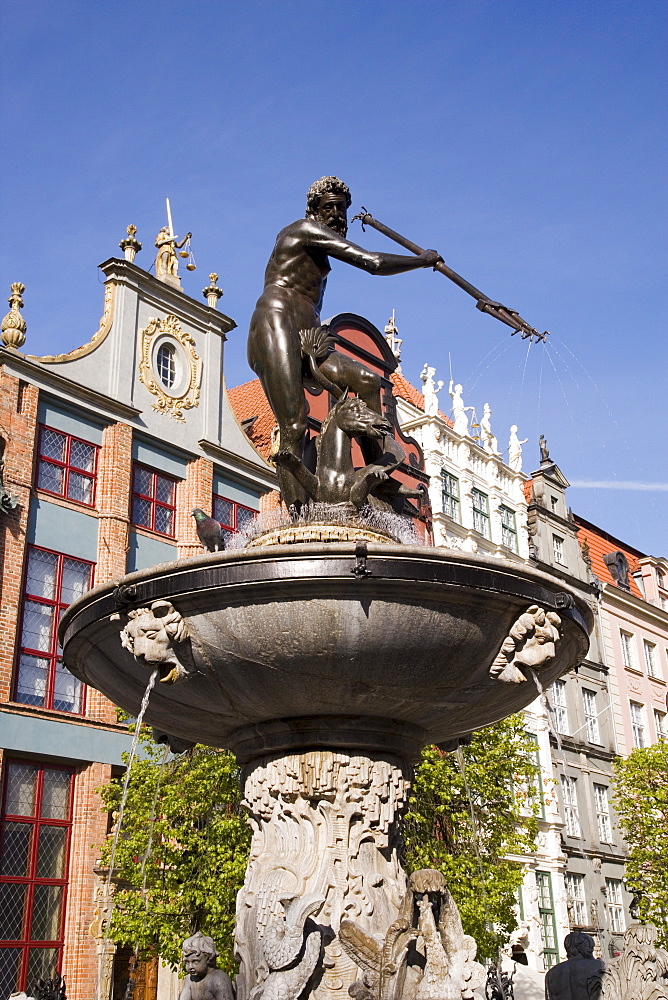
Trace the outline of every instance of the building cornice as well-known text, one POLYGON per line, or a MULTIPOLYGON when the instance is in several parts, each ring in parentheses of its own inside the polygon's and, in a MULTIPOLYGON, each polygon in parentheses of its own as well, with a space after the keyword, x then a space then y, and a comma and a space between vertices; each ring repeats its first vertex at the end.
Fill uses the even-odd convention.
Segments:
POLYGON ((132 421, 140 415, 141 410, 128 404, 121 402, 78 383, 47 367, 38 361, 32 361, 15 349, 3 348, 0 351, 0 363, 6 367, 7 371, 37 387, 51 393, 66 402, 74 400, 78 403, 90 409, 98 418, 106 416, 112 423, 120 418, 126 421, 132 421))
POLYGON ((576 577, 566 568, 559 567, 551 563, 547 563, 539 559, 531 563, 544 572, 563 580, 571 586, 581 590, 590 598, 594 596, 593 584, 580 578, 576 577))
MULTIPOLYGON (((575 739, 564 734, 560 734, 562 749, 579 754, 583 753, 589 758, 610 762, 618 756, 614 750, 609 750, 602 746, 593 744, 575 739)), ((555 737, 550 733, 550 744, 553 749, 558 749, 558 745, 555 737)), ((566 763, 578 767, 577 763, 566 761, 566 763)))
POLYGON ((635 613, 652 620, 668 631, 668 611, 661 608, 629 592, 605 582, 602 594, 602 606, 604 610, 612 610, 611 605, 633 611, 635 613))
POLYGON ((251 475, 269 490, 278 490, 278 478, 273 468, 266 461, 263 466, 259 463, 265 461, 258 455, 258 461, 254 462, 230 451, 219 444, 202 438, 198 443, 203 452, 209 457, 225 465, 227 471, 232 472, 236 471, 245 478, 251 475))
POLYGON ((172 311, 184 319, 191 321, 196 318, 202 326, 217 333, 225 338, 225 334, 236 328, 236 322, 225 314, 192 298, 179 288, 172 287, 131 262, 126 260, 112 257, 99 265, 107 280, 119 284, 131 285, 141 289, 146 302, 164 311, 172 311))
POLYGON ((535 500, 531 500, 527 507, 528 514, 534 512, 544 514, 547 521, 555 523, 564 529, 576 535, 579 530, 578 524, 555 513, 539 502, 535 500))

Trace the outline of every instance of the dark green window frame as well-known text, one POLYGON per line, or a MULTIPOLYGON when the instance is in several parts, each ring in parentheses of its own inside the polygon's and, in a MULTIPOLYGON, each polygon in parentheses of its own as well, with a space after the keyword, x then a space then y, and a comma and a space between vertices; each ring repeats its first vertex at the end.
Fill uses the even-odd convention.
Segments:
POLYGON ((471 492, 473 512, 473 528, 477 531, 485 538, 489 540, 491 537, 490 529, 489 500, 488 496, 481 491, 474 487, 471 492))
POLYGON ((501 504, 499 509, 501 518, 502 534, 502 544, 510 549, 515 553, 518 552, 516 520, 515 513, 513 510, 501 504))
POLYGON ((546 971, 558 962, 558 943, 551 875, 548 871, 537 871, 536 876, 539 898, 539 911, 541 923, 541 934, 543 946, 543 960, 546 971))
POLYGON ((460 508, 460 501, 459 480, 446 469, 442 469, 441 473, 443 513, 448 516, 457 523, 461 523, 460 508))

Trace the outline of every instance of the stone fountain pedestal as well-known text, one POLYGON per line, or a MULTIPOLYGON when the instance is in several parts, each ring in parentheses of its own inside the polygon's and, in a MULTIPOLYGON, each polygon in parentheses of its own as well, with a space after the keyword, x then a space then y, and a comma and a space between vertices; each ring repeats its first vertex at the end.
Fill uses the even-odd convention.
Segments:
POLYGON ((244 793, 253 834, 250 863, 237 904, 236 949, 240 963, 236 1000, 330 1000, 350 994, 362 1000, 448 1000, 469 997, 482 980, 473 940, 464 935, 454 902, 438 871, 404 874, 399 863, 400 823, 410 787, 413 763, 426 743, 455 746, 458 738, 521 709, 537 696, 532 671, 545 687, 585 657, 592 620, 589 607, 555 579, 523 566, 463 553, 361 540, 277 545, 211 554, 128 575, 117 584, 98 587, 67 609, 59 632, 69 670, 136 715, 150 671, 158 666, 161 682, 152 693, 144 720, 179 739, 233 749, 243 769, 244 793))

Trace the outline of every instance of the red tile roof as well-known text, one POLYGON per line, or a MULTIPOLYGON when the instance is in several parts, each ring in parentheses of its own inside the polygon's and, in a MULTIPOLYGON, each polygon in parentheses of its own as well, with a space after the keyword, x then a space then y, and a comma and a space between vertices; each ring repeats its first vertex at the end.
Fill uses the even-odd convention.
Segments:
POLYGON ((265 459, 269 454, 271 443, 271 434, 276 422, 259 380, 255 379, 249 382, 228 389, 228 396, 233 410, 240 423, 255 418, 250 426, 245 426, 246 433, 253 444, 265 459))
POLYGON ((532 488, 533 480, 529 479, 522 483, 522 487, 527 504, 531 502, 532 498, 532 488))
POLYGON ((397 372, 392 372, 390 378, 394 387, 395 395, 402 397, 420 409, 424 411, 424 395, 417 390, 403 375, 397 372))
POLYGON ((624 552, 629 565, 629 583, 631 592, 637 597, 644 598, 632 574, 639 571, 639 558, 642 554, 609 535, 594 525, 575 515, 575 521, 579 528, 577 537, 581 545, 586 540, 592 562, 592 570, 604 583, 616 585, 608 567, 603 559, 604 555, 618 551, 624 552))

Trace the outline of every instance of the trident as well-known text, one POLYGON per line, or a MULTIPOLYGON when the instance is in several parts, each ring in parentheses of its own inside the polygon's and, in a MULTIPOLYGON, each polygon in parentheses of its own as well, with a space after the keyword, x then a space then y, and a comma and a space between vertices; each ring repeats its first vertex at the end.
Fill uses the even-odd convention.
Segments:
MULTIPOLYGON (((550 331, 540 333, 526 322, 516 311, 492 300, 442 261, 435 265, 434 269, 442 273, 475 299, 478 309, 494 317, 512 328, 512 336, 519 332, 522 339, 545 341, 550 331)), ((391 229, 377 220, 363 206, 360 214, 354 216, 352 221, 360 220, 364 231, 365 226, 370 226, 418 256, 424 252, 421 247, 391 229)))

